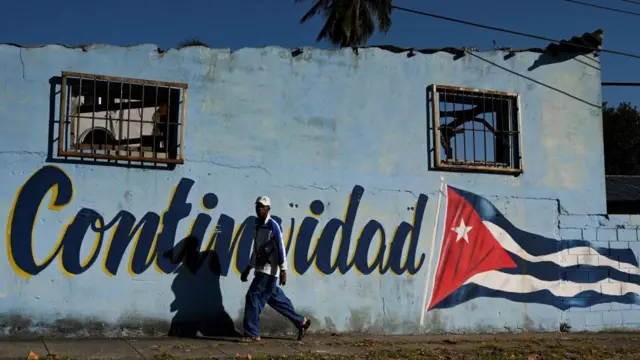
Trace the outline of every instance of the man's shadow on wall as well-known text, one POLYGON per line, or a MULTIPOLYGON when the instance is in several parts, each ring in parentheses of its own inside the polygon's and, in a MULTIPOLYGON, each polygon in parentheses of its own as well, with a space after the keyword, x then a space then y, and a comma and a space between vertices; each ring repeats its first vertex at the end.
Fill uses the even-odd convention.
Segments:
POLYGON ((224 309, 220 284, 220 262, 217 254, 214 250, 200 251, 201 240, 194 236, 189 236, 176 245, 173 249, 163 254, 164 257, 171 259, 172 263, 181 265, 175 270, 176 275, 173 281, 171 288, 175 298, 170 307, 171 312, 175 312, 169 331, 169 336, 194 338, 198 337, 198 333, 206 337, 239 337, 240 335, 235 328, 233 320, 224 309))

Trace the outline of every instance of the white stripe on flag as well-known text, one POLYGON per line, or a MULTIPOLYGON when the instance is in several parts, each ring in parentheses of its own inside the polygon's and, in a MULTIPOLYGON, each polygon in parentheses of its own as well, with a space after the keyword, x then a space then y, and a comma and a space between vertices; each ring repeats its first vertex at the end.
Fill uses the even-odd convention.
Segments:
POLYGON ((588 247, 579 247, 570 249, 566 249, 547 255, 535 256, 528 253, 518 245, 516 241, 505 231, 501 228, 493 223, 485 221, 483 222, 492 234, 500 243, 503 248, 529 262, 542 262, 546 261, 553 262, 563 267, 578 265, 607 266, 615 268, 622 272, 630 274, 640 274, 640 269, 632 264, 620 261, 610 259, 601 255, 594 250, 588 247))
POLYGON ((568 297, 572 297, 582 292, 592 290, 603 294, 616 296, 628 293, 635 293, 640 294, 640 285, 612 280, 604 280, 594 283, 576 283, 563 280, 551 281, 546 281, 538 279, 529 275, 518 275, 508 274, 497 271, 491 271, 477 274, 469 279, 466 283, 472 283, 496 290, 517 293, 529 293, 541 290, 548 290, 556 296, 568 297))

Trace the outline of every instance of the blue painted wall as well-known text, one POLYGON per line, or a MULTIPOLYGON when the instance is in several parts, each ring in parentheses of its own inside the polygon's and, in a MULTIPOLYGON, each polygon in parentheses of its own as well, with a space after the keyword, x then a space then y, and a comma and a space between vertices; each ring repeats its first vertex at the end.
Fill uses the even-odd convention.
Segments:
MULTIPOLYGON (((598 59, 584 56, 538 67, 540 54, 521 52, 510 58, 503 52, 474 53, 458 59, 446 52, 411 57, 379 49, 332 51, 309 49, 295 59, 287 49, 272 47, 231 51, 191 48, 159 54, 153 45, 130 47, 94 46, 85 51, 54 46, 35 48, 0 46, 0 65, 3 94, 0 98, 0 166, 5 170, 0 193, 0 216, 7 230, 7 246, 0 248, 0 326, 6 335, 33 333, 82 335, 165 334, 171 322, 207 321, 199 330, 210 333, 230 328, 241 319, 247 285, 239 281, 238 270, 246 263, 248 238, 240 226, 253 212, 253 202, 257 195, 269 195, 289 243, 289 266, 295 272, 285 289, 300 311, 315 320, 314 330, 368 332, 556 330, 563 321, 577 328, 619 327, 640 317, 632 302, 611 300, 575 311, 541 303, 535 298, 516 301, 483 296, 449 302, 450 307, 429 309, 420 328, 426 286, 431 289, 442 237, 431 246, 441 176, 447 184, 487 198, 515 227, 559 246, 575 246, 559 239, 601 241, 604 246, 636 249, 636 222, 616 229, 615 220, 606 220, 602 134, 600 73, 598 59), (46 163, 49 136, 50 80, 64 71, 69 71, 189 83, 184 164, 171 171, 46 163), (428 168, 427 87, 433 83, 519 93, 521 97, 524 175, 518 176, 437 172, 428 168), (176 268, 161 254, 194 230, 209 244, 216 229, 214 260, 193 274, 184 267, 176 268), (323 227, 342 218, 351 203, 352 231, 320 234, 323 227), (127 227, 144 218, 149 225, 134 245, 127 246, 127 227), (106 224, 115 218, 120 223, 96 234, 84 229, 101 216, 106 224), (155 237, 154 221, 166 222, 157 228, 159 246, 147 256, 155 237), (385 245, 379 253, 379 234, 383 232, 385 245), (45 207, 57 195, 56 210, 45 207), (174 196, 172 211, 164 213, 174 196)), ((293 328, 276 314, 266 311, 263 324, 266 333, 293 328)))

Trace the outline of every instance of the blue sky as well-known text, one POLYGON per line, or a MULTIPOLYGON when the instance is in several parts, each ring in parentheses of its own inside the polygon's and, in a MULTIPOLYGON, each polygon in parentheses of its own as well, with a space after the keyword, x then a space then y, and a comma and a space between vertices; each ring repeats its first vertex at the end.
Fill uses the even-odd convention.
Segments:
MULTIPOLYGON (((298 21, 310 5, 312 0, 295 4, 293 0, 129 0, 94 1, 67 0, 63 1, 31 0, 5 1, 0 12, 0 42, 9 42, 27 45, 53 43, 70 44, 93 43, 105 43, 117 45, 131 45, 141 43, 154 43, 163 48, 171 47, 183 40, 196 36, 213 47, 230 48, 254 47, 270 45, 328 47, 328 44, 314 43, 323 19, 300 25, 298 21)), ((451 0, 443 1, 421 0, 395 0, 396 5, 563 40, 601 27, 604 31, 604 48, 640 54, 640 17, 592 8, 560 0, 451 0)), ((491 49, 494 40, 501 46, 522 47, 545 47, 547 43, 540 41, 396 11, 393 16, 393 27, 386 36, 375 35, 369 44, 387 44, 424 48, 472 46, 484 50, 491 49)), ((640 81, 640 60, 602 53, 603 81, 640 81)), ((640 87, 634 88, 604 88, 604 99, 614 103, 629 101, 640 104, 640 87)), ((636 12, 640 12, 640 6, 618 0, 582 0, 592 3, 636 12)))

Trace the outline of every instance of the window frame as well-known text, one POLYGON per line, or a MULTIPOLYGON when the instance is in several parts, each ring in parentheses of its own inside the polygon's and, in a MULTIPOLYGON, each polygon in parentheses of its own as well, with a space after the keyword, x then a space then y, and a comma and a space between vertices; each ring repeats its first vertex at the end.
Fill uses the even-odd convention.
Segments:
MULTIPOLYGON (((104 160, 161 164, 176 164, 180 165, 184 164, 184 144, 186 125, 187 121, 186 117, 188 84, 175 82, 161 81, 86 73, 63 71, 61 78, 61 86, 59 106, 60 106, 59 112, 60 116, 58 134, 58 156, 63 157, 93 159, 100 159, 104 160), (78 78, 82 80, 94 81, 120 82, 124 86, 128 85, 147 86, 161 86, 167 88, 170 93, 173 89, 179 89, 182 93, 178 102, 179 108, 179 120, 177 124, 180 128, 180 133, 176 141, 180 141, 175 147, 177 151, 176 158, 169 158, 170 148, 167 148, 166 158, 145 156, 144 151, 140 151, 140 156, 134 156, 115 154, 100 154, 78 151, 87 148, 86 144, 81 144, 76 148, 72 149, 65 149, 66 126, 69 121, 67 113, 67 103, 68 89, 67 82, 68 78, 78 78)), ((97 144, 94 146, 89 145, 88 149, 92 150, 101 145, 97 144)))
POLYGON ((433 137, 434 157, 434 169, 439 170, 459 171, 468 172, 480 172, 496 174, 513 175, 519 175, 524 173, 523 149, 522 140, 522 119, 521 96, 519 93, 514 93, 467 87, 432 84, 429 91, 431 98, 431 112, 433 137), (518 145, 514 155, 514 149, 510 150, 510 155, 515 158, 515 162, 512 167, 504 168, 480 165, 455 164, 447 163, 446 160, 441 159, 440 142, 440 104, 438 91, 442 90, 483 94, 513 98, 516 108, 515 112, 516 116, 515 122, 518 127, 518 133, 517 137, 518 145))

